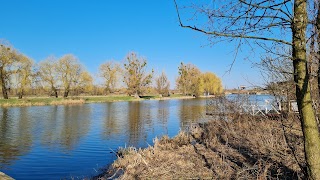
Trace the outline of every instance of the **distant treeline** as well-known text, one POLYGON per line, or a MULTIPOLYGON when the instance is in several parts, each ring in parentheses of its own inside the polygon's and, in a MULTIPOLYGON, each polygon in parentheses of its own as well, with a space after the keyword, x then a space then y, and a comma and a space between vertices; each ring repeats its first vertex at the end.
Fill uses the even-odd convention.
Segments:
MULTIPOLYGON (((107 61, 99 66, 98 77, 103 81, 97 82, 93 77, 81 64, 78 58, 72 54, 66 54, 59 58, 50 56, 36 64, 33 60, 22 53, 17 51, 14 47, 8 44, 2 43, 0 46, 0 77, 1 91, 4 99, 8 99, 9 95, 21 98, 26 95, 31 96, 53 96, 57 97, 61 96, 66 97, 70 95, 90 95, 125 94, 139 96, 145 94, 156 93, 165 96, 170 95, 170 83, 164 71, 159 75, 154 78, 154 71, 147 72, 147 60, 143 57, 139 56, 134 52, 128 53, 125 57, 123 64, 113 61, 107 61)), ((194 65, 181 63, 178 68, 179 76, 176 80, 176 91, 186 95, 198 96, 202 94, 218 94, 223 91, 221 80, 213 73, 209 72, 203 73, 194 65)))

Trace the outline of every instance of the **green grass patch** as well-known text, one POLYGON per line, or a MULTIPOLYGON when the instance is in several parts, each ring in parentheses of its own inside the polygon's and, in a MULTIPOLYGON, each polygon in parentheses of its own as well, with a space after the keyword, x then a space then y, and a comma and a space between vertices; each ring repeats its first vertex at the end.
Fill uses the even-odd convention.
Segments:
POLYGON ((184 97, 184 95, 180 94, 170 94, 170 97, 175 98, 180 97, 184 97))
POLYGON ((107 102, 124 101, 131 101, 135 99, 134 97, 128 96, 87 96, 82 98, 84 99, 86 103, 101 102, 107 102))

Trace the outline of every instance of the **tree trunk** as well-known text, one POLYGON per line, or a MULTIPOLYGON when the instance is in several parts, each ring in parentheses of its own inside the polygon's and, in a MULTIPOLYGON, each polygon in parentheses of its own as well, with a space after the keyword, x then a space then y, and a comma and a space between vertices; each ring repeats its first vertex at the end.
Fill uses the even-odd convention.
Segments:
POLYGON ((140 95, 139 97, 138 92, 135 92, 134 97, 138 99, 140 98, 140 95))
POLYGON ((65 90, 64 94, 64 98, 67 98, 69 93, 69 90, 65 90))
POLYGON ((300 115, 300 119, 303 133, 304 140, 305 156, 307 164, 308 174, 308 179, 320 179, 320 142, 318 125, 316 119, 315 114, 313 110, 310 89, 309 78, 309 74, 307 70, 306 45, 306 37, 307 15, 307 4, 306 0, 294 0, 294 22, 292 26, 293 38, 293 46, 292 46, 294 73, 294 78, 296 85, 296 96, 300 115))
POLYGON ((3 97, 4 99, 8 99, 8 95, 6 86, 5 81, 4 75, 3 72, 3 67, 0 67, 0 77, 1 83, 0 81, 1 84, 3 97))
POLYGON ((22 99, 23 95, 23 90, 20 90, 19 92, 18 99, 22 99))
MULTIPOLYGON (((58 98, 58 93, 57 89, 53 86, 52 85, 51 89, 53 92, 56 98, 58 98)), ((50 97, 52 95, 51 93, 50 97)))

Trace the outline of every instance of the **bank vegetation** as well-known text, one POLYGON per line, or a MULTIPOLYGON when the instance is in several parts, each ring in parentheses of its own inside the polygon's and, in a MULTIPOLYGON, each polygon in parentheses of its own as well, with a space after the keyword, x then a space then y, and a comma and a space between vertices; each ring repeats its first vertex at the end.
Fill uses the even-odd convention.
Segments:
POLYGON ((95 179, 106 179, 112 177, 122 179, 231 179, 304 179, 306 176, 306 165, 304 160, 303 143, 302 133, 298 116, 294 114, 290 114, 288 118, 281 116, 276 119, 265 117, 265 118, 243 115, 238 115, 227 121, 220 119, 215 119, 207 123, 195 124, 191 125, 187 131, 181 131, 178 135, 173 138, 166 136, 154 139, 154 145, 144 149, 139 149, 132 147, 124 149, 120 148, 117 154, 118 158, 106 172, 95 179))

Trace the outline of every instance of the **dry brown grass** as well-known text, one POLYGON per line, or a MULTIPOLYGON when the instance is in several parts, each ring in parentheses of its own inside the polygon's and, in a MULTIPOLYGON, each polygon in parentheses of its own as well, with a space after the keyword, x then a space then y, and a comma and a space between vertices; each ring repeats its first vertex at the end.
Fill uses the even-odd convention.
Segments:
POLYGON ((293 116, 289 118, 276 120, 246 116, 247 117, 239 117, 235 120, 229 122, 217 120, 201 126, 203 132, 199 138, 195 137, 196 141, 200 144, 204 146, 203 152, 199 151, 204 157, 210 167, 215 174, 215 177, 222 178, 227 174, 229 179, 290 179, 294 179, 303 178, 303 173, 298 164, 304 167, 302 163, 304 158, 303 153, 302 134, 299 128, 299 123, 297 118, 293 116))
POLYGON ((113 165, 114 168, 121 168, 125 169, 125 173, 121 177, 120 179, 133 179, 137 178, 142 179, 155 179, 159 178, 163 179, 184 178, 206 177, 209 178, 213 176, 211 170, 206 167, 205 164, 199 156, 191 143, 191 136, 185 133, 181 132, 174 139, 170 139, 166 136, 160 139, 154 139, 154 145, 146 149, 142 149, 136 150, 131 148, 130 150, 121 152, 120 157, 113 165), (197 171, 193 170, 197 169, 197 171))
POLYGON ((32 102, 20 102, 18 103, 13 104, 11 103, 4 103, 0 105, 0 107, 18 107, 33 106, 42 106, 46 104, 42 102, 30 103, 32 102))
POLYGON ((73 97, 69 99, 59 98, 49 98, 38 97, 34 98, 27 98, 19 99, 15 98, 7 99, 0 99, 0 107, 12 107, 19 106, 17 107, 29 106, 34 106, 53 105, 68 105, 79 104, 83 104, 85 103, 85 99, 77 97, 75 98, 73 97))
POLYGON ((80 104, 84 104, 85 102, 85 100, 83 99, 64 99, 66 100, 57 101, 53 101, 49 104, 52 105, 67 105, 80 104))
POLYGON ((302 134, 299 128, 299 122, 297 117, 291 116, 287 118, 279 118, 275 120, 268 118, 244 116, 238 116, 233 121, 213 120, 209 123, 192 125, 189 130, 189 133, 181 132, 175 137, 171 139, 166 136, 154 140, 154 145, 144 149, 138 149, 132 148, 124 149, 120 149, 118 153, 119 157, 112 165, 113 169, 112 173, 99 178, 105 179, 122 169, 122 173, 118 173, 119 179, 304 179, 303 170, 305 166, 303 163, 304 156, 303 151, 302 134))
POLYGON ((29 102, 23 102, 21 103, 17 103, 13 105, 14 104, 9 103, 5 103, 1 104, 1 107, 6 107, 21 106, 29 106, 33 105, 29 102))

